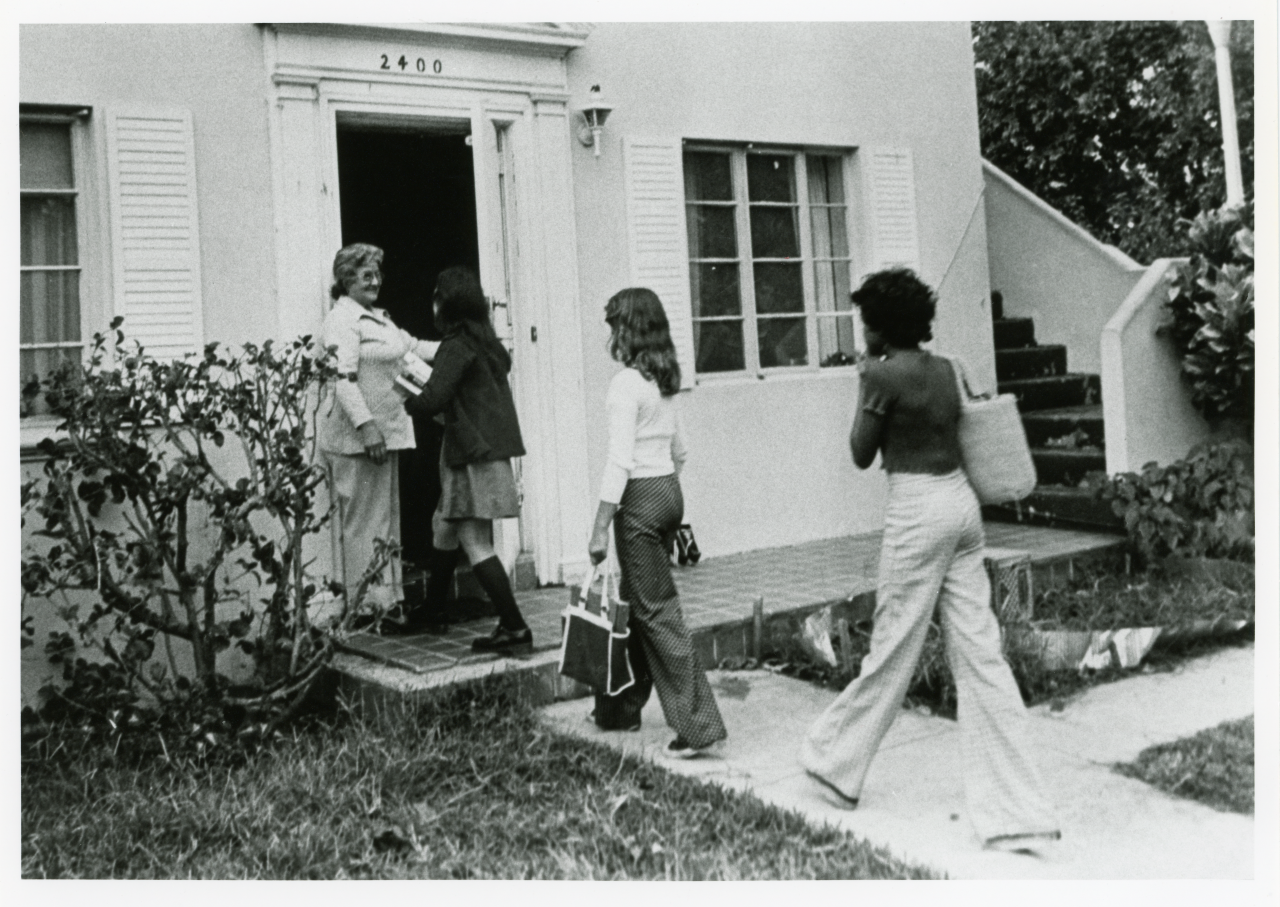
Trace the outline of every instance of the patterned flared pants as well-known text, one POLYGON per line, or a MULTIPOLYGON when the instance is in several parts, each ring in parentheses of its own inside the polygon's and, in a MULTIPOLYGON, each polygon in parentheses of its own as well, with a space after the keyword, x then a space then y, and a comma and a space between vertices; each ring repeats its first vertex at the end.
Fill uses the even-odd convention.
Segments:
POLYGON ((713 694, 695 653, 672 578, 667 540, 679 526, 683 515, 683 496, 675 476, 631 479, 626 486, 614 524, 615 546, 621 571, 620 595, 629 605, 629 653, 637 683, 615 697, 596 696, 596 721, 606 729, 627 727, 639 722, 640 712, 655 687, 668 725, 695 749, 705 747, 728 736, 713 694))
POLYGON ((981 838, 1056 833, 1057 825, 1026 742, 1026 712, 1010 668, 1002 656, 998 623, 991 607, 989 582, 983 562, 984 537, 978 502, 962 471, 945 475, 889 474, 889 493, 870 652, 862 663, 861 673, 816 721, 802 745, 801 760, 805 768, 853 799, 859 797, 872 758, 899 711, 920 656, 935 607, 939 613, 948 663, 956 681, 965 791, 972 824, 981 838))

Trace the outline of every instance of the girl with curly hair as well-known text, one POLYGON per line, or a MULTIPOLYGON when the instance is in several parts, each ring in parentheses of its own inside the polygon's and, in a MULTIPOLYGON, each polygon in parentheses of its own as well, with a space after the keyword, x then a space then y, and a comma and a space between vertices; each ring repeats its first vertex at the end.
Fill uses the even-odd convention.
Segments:
POLYGON ((919 348, 929 338, 937 301, 932 291, 909 270, 893 269, 870 274, 852 297, 863 319, 867 356, 861 367, 861 397, 850 440, 854 463, 868 469, 880 453, 889 487, 871 647, 858 676, 817 720, 803 742, 801 760, 808 773, 848 806, 855 806, 874 754, 898 713, 921 654, 934 612, 939 616, 948 663, 957 683, 962 767, 971 821, 986 847, 1008 850, 1033 850, 1060 836, 1027 742, 1025 709, 1015 680, 1003 654, 984 561, 984 536, 978 501, 963 471, 957 430, 960 414, 959 388, 953 362, 919 348))

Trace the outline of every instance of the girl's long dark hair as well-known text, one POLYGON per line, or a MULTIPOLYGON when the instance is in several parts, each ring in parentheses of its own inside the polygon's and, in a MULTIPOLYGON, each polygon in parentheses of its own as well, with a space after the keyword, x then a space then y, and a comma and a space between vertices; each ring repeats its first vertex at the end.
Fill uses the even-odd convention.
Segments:
POLYGON ((605 318, 611 329, 610 352, 613 358, 626 366, 634 368, 647 379, 654 381, 663 396, 674 396, 681 388, 681 372, 671 335, 668 319, 657 295, 648 288, 628 288, 620 291, 610 298, 605 309, 605 318))
POLYGON ((456 266, 442 271, 437 279, 434 299, 438 306, 435 321, 436 327, 446 336, 458 332, 470 335, 504 372, 510 368, 510 356, 497 337, 490 319, 490 308, 476 273, 468 267, 456 266))

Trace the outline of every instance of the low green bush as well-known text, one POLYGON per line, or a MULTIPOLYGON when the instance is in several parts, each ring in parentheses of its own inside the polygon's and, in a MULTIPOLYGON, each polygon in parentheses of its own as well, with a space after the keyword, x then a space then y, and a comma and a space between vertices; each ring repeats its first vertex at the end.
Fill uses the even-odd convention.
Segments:
POLYGON ((41 474, 22 484, 23 521, 27 528, 21 560, 23 647, 36 644, 32 611, 53 611, 67 627, 49 633, 45 646, 50 662, 61 667, 63 677, 39 690, 40 706, 24 713, 24 724, 70 723, 113 740, 133 729, 164 746, 201 752, 233 738, 265 738, 305 706, 365 593, 394 547, 382 541, 366 576, 348 594, 353 605, 325 627, 313 622, 312 607, 323 589, 306 544, 328 527, 327 472, 316 458, 314 422, 322 390, 337 374, 332 355, 304 337, 287 344, 245 344, 234 352, 209 343, 200 355, 170 360, 153 356, 126 336, 117 317, 109 334, 96 334, 86 362, 60 368, 41 382, 47 408, 59 419, 60 443, 44 440, 41 474))
POLYGON ((1232 558, 1251 562, 1254 554, 1254 488, 1252 447, 1240 440, 1202 445, 1186 458, 1164 466, 1148 462, 1139 473, 1123 473, 1112 476, 1095 474, 1091 480, 1095 495, 1110 503, 1114 512, 1122 518, 1136 552, 1147 562, 1168 556, 1232 558))
POLYGON ((1254 585, 1251 572, 1242 570, 1238 580, 1229 582, 1209 576, 1195 577, 1176 574, 1160 565, 1138 574, 1128 575, 1079 568, 1073 579, 1037 594, 1033 612, 1035 626, 1045 629, 1100 631, 1145 627, 1184 627, 1204 621, 1252 621, 1254 617, 1254 585))
MULTIPOLYGON (((1184 628, 1203 621, 1246 621, 1249 627, 1213 637, 1160 637, 1140 669, 1108 667, 1098 671, 1047 668, 1035 649, 1013 644, 1013 634, 1005 634, 1004 654, 1027 706, 1054 701, 1090 686, 1130 676, 1136 670, 1170 670, 1184 659, 1225 646, 1246 644, 1253 637, 1254 587, 1252 568, 1237 563, 1228 571, 1198 571, 1186 569, 1181 559, 1170 559, 1138 574, 1126 575, 1105 565, 1077 567, 1073 579, 1038 593, 1033 608, 1034 628, 1089 631, 1144 627, 1184 628)), ((868 620, 849 628, 849 647, 845 651, 839 638, 832 641, 841 662, 836 667, 820 663, 800 644, 797 633, 786 639, 774 638, 763 662, 769 669, 839 691, 859 675, 862 661, 870 650, 872 624, 868 620)), ((906 694, 907 703, 951 719, 957 715, 958 692, 946 658, 941 629, 936 620, 931 623, 919 661, 906 694)), ((750 666, 745 659, 726 659, 720 667, 732 670, 750 666)), ((1004 629, 1029 629, 1021 623, 1004 629)))

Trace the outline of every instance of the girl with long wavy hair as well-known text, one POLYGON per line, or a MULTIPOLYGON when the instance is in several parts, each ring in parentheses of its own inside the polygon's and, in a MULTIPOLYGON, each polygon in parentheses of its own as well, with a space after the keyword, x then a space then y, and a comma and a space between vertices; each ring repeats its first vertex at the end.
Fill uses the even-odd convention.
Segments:
POLYGON ((655 687, 666 721, 677 735, 665 748, 669 756, 682 758, 696 755, 727 736, 714 696, 696 657, 671 574, 667 541, 681 524, 684 504, 678 475, 686 458, 676 404, 681 375, 666 315, 657 295, 645 288, 629 288, 616 293, 606 305, 605 318, 611 330, 610 353, 624 368, 612 379, 606 402, 609 430, 609 453, 601 484, 600 502, 588 551, 593 565, 607 557, 610 523, 614 529, 617 558, 621 573, 621 594, 630 606, 630 655, 637 682, 618 696, 597 695, 594 719, 603 730, 639 729, 641 710, 655 687))

